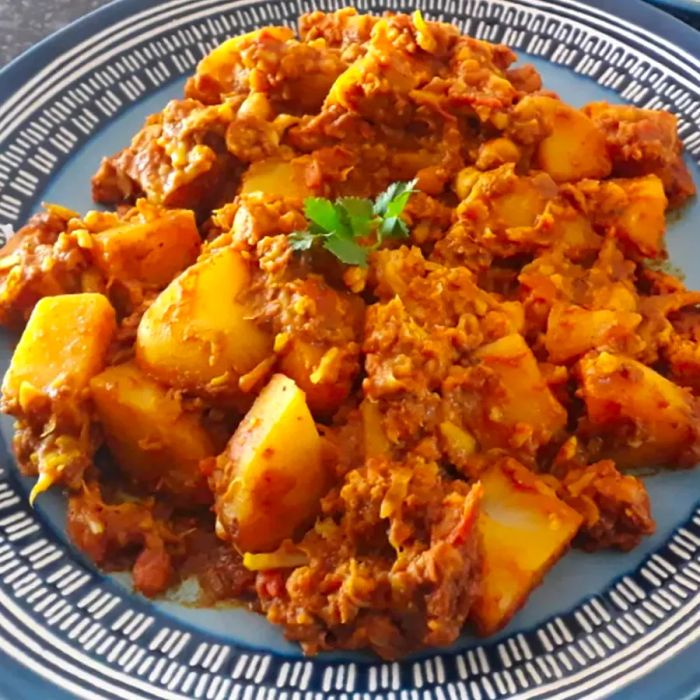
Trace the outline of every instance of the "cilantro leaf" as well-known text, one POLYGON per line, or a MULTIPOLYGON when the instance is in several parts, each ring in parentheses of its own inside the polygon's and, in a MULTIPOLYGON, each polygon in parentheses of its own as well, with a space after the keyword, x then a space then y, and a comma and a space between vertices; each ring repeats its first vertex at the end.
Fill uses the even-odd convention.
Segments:
POLYGON ((379 216, 397 217, 402 213, 410 197, 415 191, 417 180, 416 179, 406 182, 397 182, 393 183, 382 193, 376 198, 374 206, 374 213, 379 216))
POLYGON ((363 237, 368 235, 371 231, 374 217, 372 203, 369 199, 354 197, 345 197, 336 200, 335 207, 339 214, 344 220, 352 232, 354 237, 363 237))
POLYGON ((309 224, 307 230, 293 232, 289 237, 291 250, 308 252, 317 242, 345 264, 366 267, 369 253, 377 249, 388 239, 406 238, 410 235, 406 223, 400 218, 411 196, 415 191, 416 179, 408 182, 397 182, 392 184, 373 201, 357 197, 342 197, 333 202, 323 197, 309 197, 304 200, 304 212, 309 224))
POLYGON ((334 255, 342 262, 349 265, 357 265, 362 267, 366 267, 367 263, 368 250, 351 239, 335 236, 330 236, 323 241, 323 247, 334 255))
POLYGON ((341 207, 347 212, 349 216, 361 218, 371 219, 373 215, 373 205, 370 199, 357 197, 343 197, 336 200, 336 205, 341 207))
POLYGON ((332 202, 327 199, 319 197, 309 197, 304 200, 304 213, 307 219, 319 229, 323 232, 330 233, 336 230, 338 223, 338 218, 335 206, 332 202))
POLYGON ((407 238, 409 235, 409 231, 405 222, 397 216, 393 216, 383 219, 380 229, 380 239, 395 238, 407 238))

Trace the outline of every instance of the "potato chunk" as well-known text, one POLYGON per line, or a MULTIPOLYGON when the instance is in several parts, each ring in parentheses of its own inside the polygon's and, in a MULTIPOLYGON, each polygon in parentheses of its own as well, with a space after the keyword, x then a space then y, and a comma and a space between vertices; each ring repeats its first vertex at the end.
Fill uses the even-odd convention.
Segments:
POLYGON ((167 285, 176 274, 195 261, 200 249, 200 239, 193 212, 185 210, 166 211, 152 221, 134 224, 126 224, 97 233, 93 236, 90 251, 93 262, 108 280, 134 280, 156 288, 161 288, 167 285))
POLYGON ((230 396, 238 393, 238 380, 272 353, 272 339, 248 317, 249 313, 238 297, 250 282, 250 274, 246 263, 239 253, 229 248, 222 248, 187 269, 164 290, 144 315, 138 328, 136 350, 138 364, 155 378, 168 385, 211 396, 230 396))
POLYGON ((617 236, 628 243, 642 255, 649 257, 659 257, 664 249, 663 243, 666 226, 665 214, 668 202, 662 182, 655 174, 644 177, 614 181, 624 190, 627 197, 627 204, 613 221, 617 236))
POLYGON ((483 577, 481 592, 471 611, 471 618, 479 634, 488 635, 503 627, 523 604, 532 590, 564 552, 578 531, 582 517, 558 498, 553 490, 534 474, 513 459, 506 458, 486 470, 481 477, 483 496, 478 524, 482 535, 483 577))
POLYGON ((643 364, 630 358, 604 352, 583 357, 579 370, 581 381, 580 393, 586 405, 589 428, 593 434, 605 437, 603 456, 613 459, 621 468, 653 466, 684 466, 696 463, 699 451, 695 401, 690 391, 675 384, 643 364))
POLYGON ((259 43, 263 44, 267 42, 272 43, 285 41, 293 38, 294 32, 286 27, 266 27, 241 35, 232 37, 223 42, 207 54, 200 62, 197 67, 197 76, 206 76, 209 80, 222 83, 230 82, 232 70, 243 62, 243 52, 259 43))
POLYGON ((114 310, 104 295, 86 293, 42 298, 36 305, 15 350, 10 366, 4 378, 2 390, 5 401, 18 401, 21 406, 23 391, 29 386, 34 390, 50 396, 59 392, 76 396, 86 387, 91 377, 100 372, 104 364, 105 354, 116 327, 114 310))
POLYGON ((56 481, 77 488, 85 470, 90 466, 96 443, 91 430, 91 421, 86 399, 86 389, 91 378, 103 369, 107 350, 116 329, 115 311, 103 295, 86 293, 42 298, 36 305, 18 344, 2 385, 2 410, 18 417, 14 446, 19 465, 26 474, 40 476, 31 494, 31 500, 56 481))
POLYGON ((545 345, 551 361, 556 363, 569 361, 584 354, 592 349, 623 349, 632 343, 636 329, 642 321, 642 315, 633 312, 605 309, 590 310, 573 304, 555 304, 550 313, 545 340, 545 345))
POLYGON ((303 393, 292 380, 282 374, 275 374, 260 394, 231 439, 225 452, 218 457, 214 478, 216 497, 217 533, 225 539, 230 539, 239 550, 246 552, 273 551, 285 538, 292 537, 299 527, 313 519, 320 507, 320 499, 326 487, 326 476, 321 453, 321 441, 303 393))
POLYGON ((105 433, 107 445, 121 470, 135 482, 151 490, 161 490, 185 500, 201 502, 212 499, 199 465, 199 461, 216 453, 211 439, 201 424, 201 415, 196 412, 185 412, 179 395, 168 390, 147 376, 133 362, 108 368, 92 380, 90 385, 98 417, 105 433))
POLYGON ((328 416, 333 414, 349 396, 352 386, 354 364, 336 345, 326 349, 325 345, 315 344, 293 337, 280 358, 279 367, 282 372, 294 380, 304 392, 310 409, 316 416, 328 416), (324 372, 324 366, 329 370, 324 372))
POLYGON ((538 167, 545 171, 557 182, 568 182, 588 178, 604 178, 611 174, 612 167, 604 134, 599 130, 591 119, 582 112, 554 98, 540 95, 524 97, 516 108, 516 114, 521 117, 532 115, 540 120, 549 133, 538 145, 535 154, 535 162, 538 167))
POLYGON ((474 355, 476 360, 480 361, 488 374, 496 380, 493 391, 486 390, 480 395, 482 420, 470 421, 480 444, 484 447, 502 447, 507 444, 516 445, 530 444, 534 448, 547 442, 566 425, 567 413, 554 396, 544 380, 534 355, 521 335, 511 334, 480 348, 474 355))
POLYGON ((242 195, 259 192, 269 195, 302 198, 312 195, 312 190, 305 184, 305 176, 306 168, 311 162, 308 157, 302 157, 290 161, 286 161, 279 158, 270 158, 252 163, 244 175, 241 190, 242 195))

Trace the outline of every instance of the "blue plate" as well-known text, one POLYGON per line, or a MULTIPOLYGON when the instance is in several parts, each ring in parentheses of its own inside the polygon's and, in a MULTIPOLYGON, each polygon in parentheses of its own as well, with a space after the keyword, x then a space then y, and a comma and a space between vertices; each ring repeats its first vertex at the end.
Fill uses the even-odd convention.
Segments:
MULTIPOLYGON (((0 693, 9 698, 167 698, 321 700, 325 698, 407 700, 496 700, 502 698, 640 698, 677 700, 700 692, 700 471, 666 473, 647 480, 659 531, 631 553, 567 554, 504 632, 487 641, 465 636, 451 648, 398 663, 383 663, 364 655, 338 654, 306 659, 261 617, 236 609, 199 610, 172 602, 151 602, 133 594, 124 577, 107 577, 94 570, 65 540, 63 499, 58 494, 43 495, 35 511, 27 506, 28 483, 17 475, 9 449, 12 423, 3 418, 0 481, 0 693)), ((87 17, 35 47, 0 73, 0 222, 18 227, 45 199, 83 210, 90 208, 89 180, 101 157, 125 145, 147 115, 181 93, 184 80, 204 53, 224 38, 268 23, 293 23, 300 12, 315 8, 336 9, 340 0, 284 0, 272 3, 237 0, 120 0, 87 17)), ((598 0, 586 3, 569 0, 420 0, 417 4, 428 16, 452 21, 474 36, 511 45, 539 68, 547 85, 575 104, 604 99, 677 112, 689 160, 698 183, 700 154, 700 35, 657 10, 634 0, 598 0)), ((690 286, 700 288, 697 229, 700 225, 700 205, 694 204, 669 228, 668 241, 673 260, 684 269, 690 286)), ((410 10, 417 5, 403 0, 357 0, 361 11, 410 10)), ((0 363, 7 366, 14 338, 0 332, 0 363)))
POLYGON ((696 14, 700 14, 700 0, 648 0, 655 4, 673 10, 677 10, 696 14))

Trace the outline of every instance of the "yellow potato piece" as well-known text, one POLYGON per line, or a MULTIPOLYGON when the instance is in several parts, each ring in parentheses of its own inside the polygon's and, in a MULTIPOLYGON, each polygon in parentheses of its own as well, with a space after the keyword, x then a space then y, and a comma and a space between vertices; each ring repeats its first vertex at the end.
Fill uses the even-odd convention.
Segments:
POLYGON ((537 114, 550 132, 538 145, 535 155, 535 165, 545 171, 557 182, 566 182, 589 178, 603 178, 610 175, 612 166, 603 132, 598 129, 592 120, 579 110, 551 97, 537 95, 525 97, 518 105, 515 112, 520 114, 531 112, 537 114))
POLYGON ((224 247, 194 264, 174 280, 158 297, 142 318, 137 333, 136 354, 139 365, 155 378, 168 385, 207 395, 229 395, 238 393, 238 380, 272 353, 272 338, 248 318, 249 312, 239 300, 240 294, 250 283, 250 274, 246 263, 238 252, 224 247))
POLYGON ((50 395, 60 388, 64 396, 78 394, 86 388, 91 378, 103 369, 106 352, 116 330, 115 312, 107 298, 100 294, 85 293, 70 295, 58 295, 41 299, 35 306, 14 353, 10 366, 4 378, 2 389, 5 400, 19 399, 24 386, 30 386, 36 391, 50 395))
POLYGON ((481 396, 485 412, 492 424, 473 426, 480 444, 484 447, 502 447, 504 440, 518 439, 512 432, 518 427, 524 428, 523 439, 533 440, 538 444, 543 444, 566 425, 567 415, 565 410, 556 399, 545 382, 533 353, 522 336, 518 334, 511 334, 478 349, 474 357, 500 379, 500 392, 496 395, 481 396))
POLYGON ((205 75, 217 81, 229 79, 231 69, 242 61, 241 53, 246 49, 258 43, 268 41, 286 41, 294 37, 294 32, 286 27, 276 27, 272 26, 262 28, 239 36, 235 36, 225 41, 208 53, 200 62, 197 67, 197 76, 205 75))
POLYGON ((79 486, 85 469, 89 467, 95 447, 91 439, 90 416, 87 387, 91 378, 103 369, 108 348, 116 330, 115 311, 103 295, 86 293, 45 297, 36 304, 18 344, 3 382, 3 410, 19 418, 17 426, 30 426, 34 437, 30 452, 17 453, 24 472, 39 477, 30 494, 30 503, 51 485, 60 482, 72 488, 79 486))
POLYGON ((552 489, 534 474, 513 459, 505 459, 485 471, 480 478, 483 490, 478 526, 482 536, 483 577, 480 593, 470 613, 471 618, 479 634, 488 635, 503 627, 524 603, 530 593, 540 582, 545 574, 562 555, 577 532, 582 520, 581 516, 557 497, 552 489))
POLYGON ((636 313, 622 310, 598 309, 592 310, 570 304, 557 304, 552 309, 549 316, 545 344, 550 360, 556 363, 565 362, 584 354, 592 349, 613 348, 630 340, 642 320, 642 316, 636 313))
POLYGON ((305 183, 305 169, 309 158, 304 157, 288 161, 277 158, 270 158, 252 163, 243 177, 241 191, 242 195, 258 192, 271 195, 294 197, 301 199, 311 195, 312 191, 305 183))
POLYGON ((204 503, 212 498, 199 467, 200 460, 215 455, 215 448, 208 434, 201 424, 201 413, 183 411, 181 398, 147 376, 133 362, 111 367, 92 379, 90 386, 98 418, 104 431, 107 444, 120 469, 135 482, 152 489, 161 490, 181 498, 204 503))
POLYGON ((694 453, 697 437, 694 414, 694 400, 689 390, 675 384, 652 369, 628 357, 602 352, 597 355, 590 355, 583 358, 580 363, 581 393, 586 405, 588 418, 593 430, 608 438, 604 456, 614 460, 621 468, 685 465, 685 457, 693 464, 696 460, 694 453))
POLYGON ((459 464, 476 452, 477 448, 477 444, 475 438, 468 432, 453 423, 449 421, 445 421, 440 424, 439 429, 446 446, 447 452, 451 459, 452 463, 459 464))
POLYGON ((95 266, 109 279, 124 280, 134 280, 156 287, 162 287, 169 283, 175 275, 196 260, 200 247, 200 239, 193 212, 184 210, 176 210, 164 213, 154 220, 146 223, 128 224, 97 233, 92 238, 90 253, 95 266))
POLYGON ((537 186, 536 178, 519 177, 513 179, 510 191, 491 198, 491 212, 490 221, 498 228, 512 228, 533 226, 538 218, 544 211, 547 201, 543 188, 537 186))
POLYGON ((324 107, 335 105, 339 105, 347 109, 354 109, 355 101, 351 96, 354 92, 358 92, 357 86, 362 84, 363 79, 365 75, 374 64, 374 57, 368 54, 357 59, 342 73, 336 78, 329 91, 325 100, 324 107))
POLYGON ((655 175, 650 175, 645 177, 615 180, 614 182, 622 188, 628 197, 628 202, 614 222, 615 229, 617 236, 631 243, 637 250, 641 254, 648 257, 657 257, 665 250, 663 245, 666 226, 665 214, 668 202, 662 181, 655 175))
POLYGON ((219 472, 219 492, 216 499, 217 532, 233 542, 240 551, 255 553, 275 550, 285 538, 292 537, 299 527, 313 520, 319 509, 321 497, 326 487, 326 475, 322 460, 320 438, 303 393, 292 380, 282 374, 275 374, 260 394, 232 437, 225 451, 216 461, 219 472))

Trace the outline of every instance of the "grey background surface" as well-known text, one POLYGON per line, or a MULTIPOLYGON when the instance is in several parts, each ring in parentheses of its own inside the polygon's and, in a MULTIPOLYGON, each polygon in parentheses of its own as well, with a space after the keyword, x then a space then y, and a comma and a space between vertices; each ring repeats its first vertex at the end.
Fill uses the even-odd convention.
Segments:
MULTIPOLYGON (((78 17, 106 4, 109 0, 0 0, 0 66, 4 65, 17 55, 41 39, 64 26, 78 17)), ((682 18, 698 27, 700 26, 700 19, 693 20, 686 15, 682 18)), ((352 0, 347 0, 350 5, 352 0)))
POLYGON ((78 17, 106 4, 108 0, 0 0, 0 66, 4 65, 10 60, 41 39, 59 29, 78 17))

